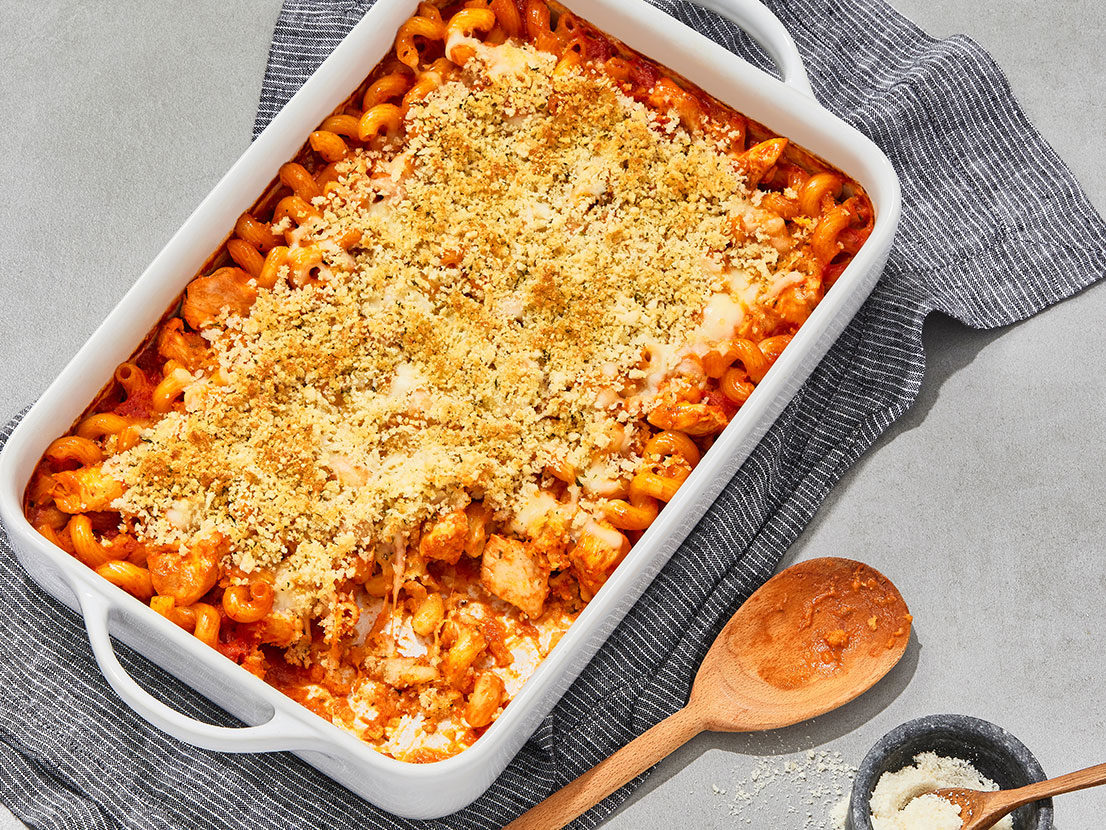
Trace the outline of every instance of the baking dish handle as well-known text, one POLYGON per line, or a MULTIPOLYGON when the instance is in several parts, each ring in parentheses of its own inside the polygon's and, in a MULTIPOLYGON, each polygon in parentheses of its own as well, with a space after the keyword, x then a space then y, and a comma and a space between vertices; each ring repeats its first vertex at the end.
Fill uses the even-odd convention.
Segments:
POLYGON ((715 12, 739 26, 753 38, 768 54, 779 70, 784 82, 810 97, 814 96, 801 56, 793 39, 779 18, 758 0, 691 0, 697 5, 715 12))
POLYGON ((109 684, 125 703, 150 724, 184 743, 211 750, 234 753, 273 752, 318 747, 318 734, 308 726, 282 710, 274 710, 273 716, 263 724, 241 728, 217 726, 190 718, 158 700, 141 687, 124 669, 114 651, 108 628, 111 606, 108 600, 88 589, 77 591, 91 646, 100 668, 109 684))

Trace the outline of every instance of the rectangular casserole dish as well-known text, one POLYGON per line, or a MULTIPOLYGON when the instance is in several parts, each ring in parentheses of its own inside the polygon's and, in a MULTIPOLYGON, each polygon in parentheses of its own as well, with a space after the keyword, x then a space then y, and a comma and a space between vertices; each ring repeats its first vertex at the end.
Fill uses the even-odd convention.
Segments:
POLYGON ((392 46, 394 32, 414 12, 415 0, 379 0, 185 223, 135 285, 17 427, 0 458, 0 513, 22 565, 48 593, 84 615, 93 651, 109 683, 140 715, 178 739, 214 750, 232 752, 291 751, 359 795, 395 813, 414 818, 439 817, 467 805, 489 787, 700 518, 867 297, 886 260, 899 217, 899 184, 889 161, 868 139, 820 107, 811 95, 795 47, 779 22, 753 0, 713 0, 706 4, 747 28, 773 55, 786 81, 774 79, 647 4, 622 0, 575 0, 570 9, 635 49, 675 71, 714 96, 846 172, 866 188, 877 214, 870 238, 688 480, 499 719, 470 749, 448 760, 419 766, 390 759, 314 714, 235 665, 47 542, 23 518, 20 496, 39 457, 52 438, 64 432, 97 393, 116 365, 127 358, 233 225, 317 125, 338 105, 392 46), (235 730, 199 723, 166 707, 145 692, 124 672, 112 650, 110 636, 116 636, 252 726, 235 730))

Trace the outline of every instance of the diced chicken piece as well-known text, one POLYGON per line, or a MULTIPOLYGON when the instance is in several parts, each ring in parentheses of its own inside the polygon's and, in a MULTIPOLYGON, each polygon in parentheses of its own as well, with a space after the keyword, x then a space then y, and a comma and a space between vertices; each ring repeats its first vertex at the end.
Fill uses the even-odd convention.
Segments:
POLYGON ((102 511, 110 509, 111 502, 123 495, 123 485, 104 473, 99 465, 83 467, 77 470, 65 471, 54 474, 54 486, 52 492, 57 507, 66 513, 77 514, 92 511, 102 511))
POLYGON ((220 575, 220 562, 226 550, 224 537, 217 533, 192 545, 186 552, 168 551, 150 553, 147 560, 154 589, 160 595, 173 597, 178 607, 187 606, 199 601, 216 583, 220 575))
POLYGON ((199 330, 211 326, 222 312, 244 316, 248 313, 256 299, 256 288, 248 284, 249 275, 240 268, 221 268, 210 275, 194 279, 186 289, 181 311, 181 315, 191 328, 199 330))
POLYGON ((469 535, 469 522, 464 510, 457 510, 439 519, 423 536, 420 542, 420 553, 424 558, 444 561, 450 564, 456 564, 464 551, 469 535))
POLYGON ((804 282, 788 286, 781 290, 775 304, 775 311, 784 320, 790 323, 796 321, 800 323, 806 320, 820 300, 822 295, 820 280, 808 277, 804 282))
POLYGON ((439 679, 439 673, 436 668, 427 664, 424 658, 408 657, 394 657, 380 660, 378 667, 381 680, 394 688, 400 689, 429 683, 439 679))
POLYGON ((288 648, 304 637, 305 627, 303 620, 276 613, 271 613, 257 624, 260 628, 260 642, 273 645, 282 648, 288 648))
POLYGON ((184 331, 182 320, 178 317, 173 317, 164 324, 159 333, 157 343, 158 353, 168 360, 176 360, 192 373, 204 365, 209 355, 209 346, 198 333, 184 331))
POLYGON ((529 529, 529 533, 531 541, 529 547, 531 551, 538 554, 544 562, 548 562, 551 569, 560 570, 567 568, 570 564, 567 554, 569 533, 569 522, 566 516, 559 512, 543 514, 529 529))
POLYGON ((784 138, 771 138, 755 145, 744 151, 737 159, 737 166, 746 176, 747 184, 750 189, 756 188, 765 175, 777 162, 790 142, 784 138))
POLYGON ((584 598, 589 600, 600 589, 613 571, 629 551, 629 543, 625 535, 606 523, 594 523, 587 531, 569 554, 584 598))
POLYGON ((535 619, 541 615, 549 589, 550 566, 541 553, 518 540, 492 535, 486 542, 482 562, 482 582, 489 591, 506 602, 513 604, 531 618, 535 619))
POLYGON ((729 422, 724 410, 721 406, 710 403, 699 403, 679 402, 677 403, 663 403, 654 408, 649 414, 647 419, 652 425, 664 430, 680 431, 693 436, 713 435, 722 431, 729 422))

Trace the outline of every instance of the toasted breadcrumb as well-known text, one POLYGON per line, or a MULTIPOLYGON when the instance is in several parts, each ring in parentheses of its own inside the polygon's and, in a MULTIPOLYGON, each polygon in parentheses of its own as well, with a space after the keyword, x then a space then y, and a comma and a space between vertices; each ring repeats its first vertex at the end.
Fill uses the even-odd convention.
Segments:
POLYGON ((481 46, 462 74, 411 108, 405 120, 406 139, 374 151, 358 150, 339 166, 339 180, 314 202, 321 216, 292 232, 299 246, 318 244, 324 259, 307 286, 261 289, 249 315, 224 317, 205 332, 222 372, 142 435, 142 443, 106 462, 104 469, 127 487, 114 504, 145 542, 184 546, 217 531, 227 538, 233 565, 247 574, 259 568, 275 571, 279 610, 336 624, 336 591, 365 561, 382 560, 417 537, 422 523, 479 499, 504 523, 540 498, 543 470, 561 464, 579 472, 569 491, 568 533, 577 537, 600 502, 588 484, 626 477, 640 465, 639 426, 664 382, 692 355, 729 336, 762 337, 763 316, 749 310, 798 272, 787 243, 760 230, 767 213, 758 208, 730 156, 713 139, 684 130, 593 74, 553 74, 554 60, 528 46, 481 46), (347 251, 334 242, 351 231, 361 239, 347 251))

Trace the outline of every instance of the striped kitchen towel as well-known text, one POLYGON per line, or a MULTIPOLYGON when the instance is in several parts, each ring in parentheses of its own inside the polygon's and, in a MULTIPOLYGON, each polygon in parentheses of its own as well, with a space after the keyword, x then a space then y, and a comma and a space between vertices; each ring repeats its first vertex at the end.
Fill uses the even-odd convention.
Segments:
MULTIPOLYGON (((403 820, 378 810, 289 755, 229 756, 187 747, 149 727, 122 704, 102 680, 76 616, 41 592, 18 566, 5 539, 0 545, 0 800, 31 826, 69 828, 457 828, 497 828, 683 704, 695 670, 713 636, 741 601, 767 578, 841 475, 916 398, 924 369, 922 322, 935 309, 980 329, 1010 324, 1078 291, 1106 273, 1106 228, 1064 165, 1029 125, 992 58, 967 37, 934 41, 880 0, 767 0, 798 41, 820 101, 882 146, 901 174, 905 200, 902 225, 883 278, 864 307, 683 546, 499 780, 471 807, 434 823, 403 820)), ((371 0, 285 0, 273 40, 256 127, 260 131, 371 4, 371 0)), ((188 714, 220 723, 232 722, 223 712, 126 649, 120 649, 125 667, 160 697, 188 714)), ((653 0, 660 8, 759 65, 765 57, 735 27, 683 0, 653 0)), ((594 827, 626 798, 632 784, 577 821, 576 827, 594 827)))

